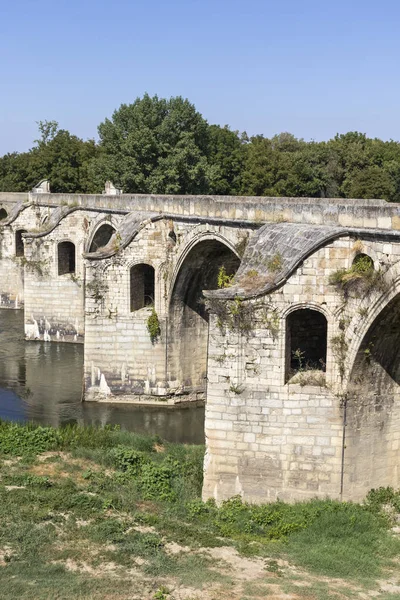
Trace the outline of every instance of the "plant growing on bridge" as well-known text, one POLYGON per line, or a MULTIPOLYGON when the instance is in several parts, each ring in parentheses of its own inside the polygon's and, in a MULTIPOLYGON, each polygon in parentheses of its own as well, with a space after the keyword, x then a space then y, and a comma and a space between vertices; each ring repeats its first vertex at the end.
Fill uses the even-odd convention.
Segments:
POLYGON ((243 385, 231 383, 233 384, 230 385, 229 391, 237 395, 239 395, 243 393, 244 389, 243 385))
POLYGON ((375 270, 372 259, 368 255, 360 254, 354 261, 352 266, 348 269, 340 269, 332 273, 329 278, 329 283, 336 287, 346 295, 352 291, 358 296, 362 294, 368 294, 374 291, 386 291, 388 283, 385 280, 383 271, 381 269, 375 270))
POLYGON ((298 384, 303 387, 307 385, 323 387, 326 387, 326 382, 324 370, 326 365, 323 359, 319 359, 319 364, 311 363, 305 361, 306 352, 301 350, 301 348, 297 348, 292 354, 298 365, 297 368, 292 375, 289 380, 291 384, 298 384))
POLYGON ((348 344, 345 333, 344 329, 342 329, 339 334, 331 338, 331 342, 332 350, 337 362, 341 381, 343 380, 345 373, 347 352, 348 350, 348 344))
POLYGON ((229 287, 233 284, 232 283, 234 277, 234 274, 229 275, 227 274, 226 269, 224 265, 222 265, 219 270, 218 273, 217 284, 219 289, 229 287))
POLYGON ((94 277, 91 281, 86 284, 86 289, 89 297, 93 299, 96 304, 102 301, 108 290, 108 284, 97 277, 97 272, 94 277))
POLYGON ((36 274, 41 277, 47 276, 49 273, 49 260, 32 260, 28 259, 24 256, 17 259, 21 266, 26 267, 26 269, 36 274))
POLYGON ((154 306, 150 315, 147 320, 147 329, 149 333, 152 344, 154 344, 158 339, 161 333, 160 323, 156 312, 154 306))

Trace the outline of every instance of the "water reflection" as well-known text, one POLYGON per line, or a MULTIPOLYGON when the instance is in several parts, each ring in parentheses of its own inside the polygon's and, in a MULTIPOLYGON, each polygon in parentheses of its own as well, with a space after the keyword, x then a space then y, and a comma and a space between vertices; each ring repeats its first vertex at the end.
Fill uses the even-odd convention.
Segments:
POLYGON ((23 311, 2 310, 0 312, 0 418, 17 421, 31 421, 56 426, 66 423, 71 423, 104 425, 109 423, 120 425, 122 429, 159 435, 163 438, 173 442, 190 443, 204 443, 204 408, 194 406, 182 408, 160 407, 143 407, 128 405, 81 403, 81 387, 83 371, 83 345, 34 342, 25 342, 23 335, 23 311))

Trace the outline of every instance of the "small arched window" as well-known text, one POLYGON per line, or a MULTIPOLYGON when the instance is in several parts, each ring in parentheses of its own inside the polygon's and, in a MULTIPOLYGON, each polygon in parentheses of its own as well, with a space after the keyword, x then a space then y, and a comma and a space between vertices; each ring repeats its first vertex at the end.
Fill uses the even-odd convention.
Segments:
POLYGON ((286 337, 286 381, 299 372, 316 370, 325 372, 326 368, 327 348, 327 321, 325 316, 318 311, 311 309, 299 309, 289 314, 287 318, 286 337))
POLYGON ((69 273, 75 273, 76 264, 75 253, 75 245, 71 242, 65 241, 58 244, 58 275, 68 274, 69 273))
POLYGON ((16 257, 23 257, 24 255, 24 244, 22 236, 23 233, 26 233, 26 230, 22 229, 21 230, 17 230, 15 234, 15 253, 16 257))
POLYGON ((130 308, 131 312, 138 310, 144 307, 154 305, 155 285, 155 272, 153 266, 146 264, 137 264, 132 267, 130 271, 130 308))
POLYGON ((3 208, 1 208, 0 211, 0 220, 2 220, 6 219, 8 215, 7 211, 3 208))
POLYGON ((370 271, 374 270, 374 263, 371 257, 364 253, 360 253, 355 256, 352 265, 353 270, 357 271, 361 273, 366 273, 370 271))
POLYGON ((96 231, 92 241, 90 245, 89 252, 96 252, 100 248, 104 247, 108 243, 115 231, 114 227, 111 225, 106 223, 101 225, 97 231, 96 231))

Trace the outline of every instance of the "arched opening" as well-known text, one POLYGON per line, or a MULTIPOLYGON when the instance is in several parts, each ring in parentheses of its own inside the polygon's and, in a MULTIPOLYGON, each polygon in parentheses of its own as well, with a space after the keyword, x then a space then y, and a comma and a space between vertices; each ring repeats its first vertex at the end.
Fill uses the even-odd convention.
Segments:
POLYGON ((75 273, 76 264, 75 251, 75 245, 69 241, 65 241, 58 244, 58 275, 68 274, 71 273, 75 273))
POLYGON ((327 346, 327 321, 325 316, 319 311, 307 308, 303 308, 294 311, 289 314, 286 321, 286 381, 292 378, 298 373, 303 373, 317 371, 325 372, 326 368, 327 346))
POLYGON ((364 253, 360 253, 355 256, 352 265, 354 270, 360 273, 366 273, 374 269, 374 263, 371 257, 364 253))
POLYGON ((130 310, 133 312, 140 309, 154 304, 155 290, 155 273, 154 268, 150 265, 144 263, 135 265, 130 270, 130 310))
POLYGON ((99 227, 95 233, 93 237, 92 241, 90 245, 89 252, 95 252, 99 249, 107 245, 112 236, 115 232, 115 228, 111 225, 107 223, 105 223, 99 227))
POLYGON ((22 234, 26 233, 27 231, 23 229, 15 231, 15 256, 18 257, 23 257, 24 255, 24 244, 22 234))
POLYGON ((202 290, 218 289, 218 273, 223 265, 227 275, 233 275, 239 267, 240 259, 221 241, 209 239, 197 243, 190 251, 180 267, 171 296, 169 312, 168 352, 169 378, 171 384, 184 391, 201 390, 205 389, 205 381, 207 366, 208 321, 209 315, 206 309, 202 290))
POLYGON ((2 220, 6 219, 8 215, 7 211, 3 208, 1 208, 0 211, 0 220, 2 220))
POLYGON ((349 378, 346 421, 345 461, 344 466, 344 489, 346 497, 363 498, 371 487, 387 486, 400 487, 399 454, 400 445, 398 435, 400 428, 400 293, 384 308, 367 331, 357 353, 349 378))

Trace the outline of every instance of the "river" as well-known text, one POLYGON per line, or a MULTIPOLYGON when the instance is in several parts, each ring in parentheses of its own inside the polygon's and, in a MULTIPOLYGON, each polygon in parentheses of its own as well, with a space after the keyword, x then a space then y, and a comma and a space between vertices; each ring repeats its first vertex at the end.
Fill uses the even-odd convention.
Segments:
POLYGON ((83 367, 83 346, 77 344, 38 342, 28 342, 24 341, 23 311, 4 310, 0 311, 0 419, 24 422, 28 421, 56 426, 69 423, 97 425, 116 424, 124 429, 141 433, 156 434, 170 442, 204 444, 204 408, 195 406, 181 407, 141 407, 136 405, 88 402, 81 402, 81 390, 83 367))

